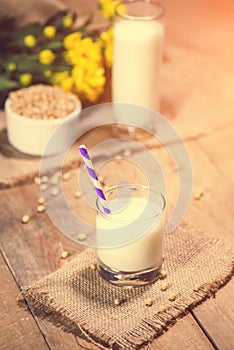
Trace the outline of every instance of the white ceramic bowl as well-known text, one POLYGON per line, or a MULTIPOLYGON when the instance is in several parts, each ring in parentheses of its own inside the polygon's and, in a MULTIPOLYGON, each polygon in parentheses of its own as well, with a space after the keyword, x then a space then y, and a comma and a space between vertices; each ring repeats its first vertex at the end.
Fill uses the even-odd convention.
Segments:
POLYGON ((50 145, 49 149, 46 149, 46 155, 50 155, 60 153, 70 145, 72 138, 77 127, 77 123, 81 109, 81 104, 79 100, 77 102, 77 106, 73 112, 63 118, 51 119, 43 120, 45 119, 33 119, 22 116, 14 112, 11 108, 11 102, 9 97, 5 103, 6 120, 8 141, 14 147, 21 152, 31 155, 40 156, 44 153, 45 148, 50 138, 56 129, 59 127, 59 132, 56 133, 56 142, 50 145))

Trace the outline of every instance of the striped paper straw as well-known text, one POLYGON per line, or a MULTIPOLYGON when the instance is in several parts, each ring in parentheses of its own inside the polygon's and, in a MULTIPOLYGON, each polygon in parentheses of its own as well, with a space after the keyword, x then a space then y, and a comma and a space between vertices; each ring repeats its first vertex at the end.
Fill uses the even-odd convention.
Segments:
MULTIPOLYGON (((88 171, 91 181, 98 196, 102 202, 107 202, 101 185, 99 181, 95 170, 91 160, 87 149, 85 145, 80 145, 79 148, 81 154, 84 162, 88 171)), ((104 205, 102 205, 103 209, 105 213, 110 213, 110 210, 104 205)))

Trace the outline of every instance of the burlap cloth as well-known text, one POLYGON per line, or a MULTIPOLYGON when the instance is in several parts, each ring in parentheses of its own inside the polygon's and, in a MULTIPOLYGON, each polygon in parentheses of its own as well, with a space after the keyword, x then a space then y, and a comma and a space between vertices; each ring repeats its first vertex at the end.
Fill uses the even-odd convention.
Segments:
POLYGON ((77 336, 84 336, 101 348, 124 349, 136 349, 158 336, 191 308, 213 294, 232 277, 233 269, 233 255, 231 249, 217 239, 209 237, 188 225, 182 225, 174 233, 166 235, 165 240, 163 269, 167 271, 167 277, 145 287, 127 289, 113 286, 103 281, 99 276, 97 271, 90 268, 90 263, 95 262, 95 250, 87 249, 69 262, 65 263, 62 268, 28 287, 24 287, 23 294, 30 304, 51 321, 77 336), (166 282, 171 286, 167 291, 161 291, 161 285, 166 282), (172 293, 176 293, 176 298, 173 302, 168 299, 172 293), (123 302, 117 307, 114 303, 115 297, 123 302), (147 306, 146 302, 149 298, 153 300, 153 306, 147 306), (161 307, 165 305, 166 311, 160 312, 161 307))

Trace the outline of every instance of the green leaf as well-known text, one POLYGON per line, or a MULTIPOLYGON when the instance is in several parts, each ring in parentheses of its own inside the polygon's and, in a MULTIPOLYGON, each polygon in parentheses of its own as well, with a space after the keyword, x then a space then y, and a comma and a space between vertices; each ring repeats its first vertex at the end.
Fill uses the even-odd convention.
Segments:
POLYGON ((3 76, 1 76, 0 79, 0 91, 1 91, 17 88, 20 86, 18 82, 15 81, 10 79, 3 76))
POLYGON ((63 42, 59 41, 53 41, 49 42, 49 43, 45 45, 44 49, 51 49, 51 50, 63 48, 63 42))

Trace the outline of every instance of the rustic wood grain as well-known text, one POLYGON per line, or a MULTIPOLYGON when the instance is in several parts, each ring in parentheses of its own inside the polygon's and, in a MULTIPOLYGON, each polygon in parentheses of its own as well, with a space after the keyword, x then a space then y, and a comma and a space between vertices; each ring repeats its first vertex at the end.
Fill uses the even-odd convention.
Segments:
MULTIPOLYGON (((34 185, 25 185, 18 188, 14 188, 6 190, 1 190, 0 205, 4 207, 3 210, 2 222, 4 229, 0 242, 3 252, 19 286, 27 285, 60 267, 65 262, 61 258, 61 252, 64 250, 68 251, 70 255, 68 259, 72 258, 82 247, 65 238, 63 235, 58 232, 47 217, 46 213, 40 214, 36 213, 36 200, 38 196, 38 188, 34 185), (21 216, 26 213, 32 217, 28 224, 20 224, 21 216), (2 205, 7 202, 7 206, 2 205)), ((45 320, 37 317, 37 321, 42 332, 46 337, 49 347, 54 350, 58 350, 75 348, 76 343, 73 337, 63 332, 45 320)), ((200 344, 200 348, 208 350, 212 348, 209 343, 204 337, 203 333, 199 328, 194 325, 194 320, 191 315, 187 315, 183 322, 184 327, 189 330, 193 330, 190 336, 192 344, 200 344)), ((172 349, 187 348, 187 340, 180 336, 177 343, 177 332, 178 328, 172 329, 163 336, 165 340, 160 341, 160 349, 168 349, 167 344, 173 343, 172 349)), ((159 340, 156 340, 152 346, 156 349, 159 340)), ((193 349, 198 349, 197 345, 193 349)))
POLYGON ((202 333, 200 328, 194 319, 191 319, 191 315, 187 315, 177 322, 169 331, 165 333, 153 342, 153 343, 149 348, 149 350, 175 350, 180 349, 207 350, 215 349, 214 348, 207 338, 204 333, 202 333))
POLYGON ((180 133, 183 139, 210 134, 217 129, 233 124, 234 102, 234 98, 229 95, 229 90, 233 91, 233 80, 227 70, 220 69, 220 64, 210 58, 205 51, 195 51, 188 48, 167 45, 165 49, 166 59, 162 71, 162 95, 161 112, 174 126, 180 133))
POLYGON ((215 298, 210 299, 205 303, 201 305, 192 312, 193 315, 210 339, 212 339, 218 348, 222 350, 232 350, 234 342, 233 327, 234 319, 233 321, 234 309, 233 301, 234 289, 234 280, 232 280, 217 293, 215 298))
MULTIPOLYGON (((187 144, 192 161, 194 172, 194 194, 199 190, 203 190, 203 195, 200 200, 193 199, 188 212, 187 217, 202 229, 224 240, 233 247, 234 242, 233 233, 233 225, 234 209, 232 203, 234 168, 232 159, 233 157, 231 150, 233 143, 233 127, 229 127, 214 133, 205 138, 200 139, 196 141, 192 141, 187 144)), ((234 334, 232 330, 234 321, 233 300, 234 283, 233 280, 216 293, 216 298, 208 301, 194 309, 192 313, 206 333, 213 341, 216 345, 218 349, 232 350, 234 342, 234 334)))
MULTIPOLYGON (((0 244, 9 266, 19 286, 27 285, 36 280, 42 277, 61 266, 64 261, 61 258, 61 252, 66 249, 72 254, 74 250, 71 242, 57 233, 55 228, 50 223, 48 218, 46 221, 42 214, 36 213, 36 203, 38 196, 38 189, 34 184, 26 188, 16 188, 12 191, 2 191, 0 198, 1 204, 4 208, 2 212, 2 218, 1 222, 5 230, 1 234, 0 244), (32 217, 29 223, 25 225, 21 224, 21 216, 27 213, 32 217)), ((45 336, 47 340, 48 346, 52 349, 60 350, 76 348, 77 344, 73 336, 65 333, 60 329, 41 319, 37 319, 41 331, 45 336)), ((29 343, 32 343, 36 335, 29 333, 27 335, 29 343)), ((7 349, 18 350, 17 346, 12 346, 7 349)), ((17 325, 15 325, 15 331, 17 332, 17 325)))
POLYGON ((197 191, 201 190, 203 194, 199 201, 193 197, 187 216, 192 221, 206 231, 226 240, 232 244, 234 243, 233 236, 233 223, 234 209, 232 204, 233 180, 234 169, 230 149, 233 141, 230 137, 230 129, 215 134, 205 139, 197 141, 191 141, 187 145, 193 166, 194 176, 194 189, 193 194, 196 195, 197 191), (222 147, 222 140, 226 140, 227 145, 226 148, 222 147), (226 164, 224 169, 223 160, 226 164), (219 151, 221 147, 224 151, 219 151), (218 154, 222 152, 220 156, 218 154))
POLYGON ((217 130, 217 132, 212 133, 206 138, 202 138, 198 140, 197 144, 199 148, 202 152, 206 154, 209 160, 209 162, 213 164, 219 174, 223 179, 223 181, 234 185, 234 177, 233 154, 233 146, 234 124, 234 116, 233 118, 233 123, 229 126, 224 129, 217 130))
POLYGON ((48 350, 49 348, 46 343, 44 338, 40 331, 31 314, 26 310, 27 306, 25 304, 25 309, 21 307, 17 304, 17 299, 20 293, 20 291, 0 252, 0 260, 1 282, 2 287, 0 290, 0 327, 1 331, 0 340, 0 346, 1 350, 8 350, 12 349, 23 350, 31 350, 36 345, 38 350, 48 350))
MULTIPOLYGON (((220 69, 220 62, 217 62, 210 57, 205 50, 197 52, 180 46, 173 45, 169 37, 165 46, 165 58, 162 67, 162 95, 160 111, 165 117, 179 132, 183 140, 187 140, 207 136, 220 129, 233 126, 234 96, 228 92, 233 90, 233 80, 231 76, 225 68, 220 69), (195 68, 199 66, 199 71, 195 68)), ((0 156, 1 166, 0 187, 6 187, 21 183, 29 182, 38 171, 41 158, 24 155, 13 148, 7 141, 5 126, 5 114, 1 111, 0 118, 0 156)), ((110 71, 108 74, 108 87, 99 103, 106 102, 111 100, 110 77, 110 71)), ((76 156, 68 159, 68 166, 76 160, 76 156)))
MULTIPOLYGON (((234 105, 233 94, 234 86, 232 75, 233 67, 233 3, 229 1, 187 1, 182 4, 176 0, 166 1, 166 41, 162 71, 162 97, 161 112, 176 128, 185 140, 191 156, 194 172, 194 195, 198 189, 204 192, 200 200, 193 199, 186 217, 204 230, 233 243, 233 211, 232 200, 234 171, 233 162, 233 121, 234 105)), ((70 253, 69 259, 82 248, 64 237, 55 228, 45 214, 36 213, 36 200, 39 195, 38 189, 32 182, 33 177, 38 173, 39 158, 28 157, 16 152, 7 142, 6 137, 4 112, 0 116, 0 161, 1 165, 0 188, 30 182, 30 185, 22 186, 0 191, 1 219, 1 228, 0 245, 15 280, 19 286, 31 283, 61 266, 64 262, 60 257, 62 250, 66 250, 70 253), (20 224, 21 216, 27 213, 31 214, 32 220, 26 225, 20 224)), ((231 350, 234 344, 233 333, 233 280, 216 293, 216 299, 211 299, 196 308, 193 312, 177 322, 171 329, 154 342, 149 348, 165 350, 190 349, 208 350, 213 348, 207 337, 211 338, 216 350, 231 350)), ((9 291, 7 298, 4 290, 0 292, 0 298, 4 301, 0 306, 4 323, 1 327, 0 347, 7 350, 30 349, 48 349, 58 350, 82 349, 71 336, 66 334, 44 320, 37 319, 41 331, 49 344, 44 343, 33 320, 29 322, 18 321, 25 317, 32 318, 28 311, 24 317, 24 310, 12 307, 15 303, 15 297, 19 290, 3 260, 0 257, 1 280, 6 281, 9 291), (14 328, 8 324, 13 319, 14 328)), ((171 198, 173 200, 178 184, 174 176, 173 163, 169 160, 162 161, 169 179, 168 192, 173 194, 171 198)), ((104 132, 94 132, 89 140, 91 147, 93 142, 101 142, 104 132)), ((79 11, 82 0, 77 5, 77 0, 67 0, 67 6, 79 11)), ((67 197, 76 211, 77 204, 67 187, 67 197)), ((77 166, 77 155, 75 151, 68 167, 77 166)), ((108 183, 117 179, 117 175, 115 179, 107 179, 108 183)), ((157 157, 165 154, 158 151, 157 157)), ((89 4, 96 2, 89 0, 89 4)))
MULTIPOLYGON (((36 213, 37 199, 39 195, 39 188, 34 184, 29 185, 1 191, 2 208, 4 208, 3 203, 8 203, 3 212, 3 224, 5 231, 2 247, 19 284, 20 285, 30 284, 33 280, 38 279, 60 267, 63 262, 61 258, 61 252, 66 249, 71 257, 82 248, 64 237, 54 228, 45 214, 36 213), (21 225, 20 220, 23 214, 29 214, 32 218, 27 225, 21 225), (12 232, 17 233, 14 237, 14 242, 12 232)), ((221 186, 223 178, 221 173, 217 170, 217 166, 203 150, 198 145, 198 141, 187 142, 187 144, 195 171, 195 190, 201 188, 205 191, 200 201, 193 200, 188 216, 202 228, 207 229, 212 233, 229 237, 232 215, 231 207, 227 206, 227 200, 230 200, 231 183, 226 178, 225 185, 221 186), (211 200, 211 194, 215 195, 218 184, 220 187, 218 191, 219 201, 211 200), (222 211, 222 220, 217 219, 214 214, 220 207, 222 211)), ((130 181, 134 180, 138 182, 145 181, 141 169, 133 166, 132 172, 127 162, 120 165, 113 160, 98 170, 104 177, 108 185, 116 184, 122 178, 127 174, 130 181)), ((163 147, 151 149, 151 151, 161 163, 167 177, 169 191, 175 194, 178 189, 176 185, 176 174, 173 168, 173 163, 163 147)), ((209 329, 210 336, 214 338, 217 346, 222 349, 221 341, 225 335, 222 318, 212 329, 210 323, 206 324, 206 318, 214 317, 210 309, 204 312, 206 316, 203 320, 204 313, 200 315, 199 321, 204 329, 209 329), (217 333, 221 334, 218 338, 213 335, 217 333)), ((77 188, 76 168, 71 173, 71 179, 63 183, 66 197, 75 212, 79 206, 79 199, 74 198, 74 193, 77 188)), ((41 329, 47 332, 50 346, 54 349, 58 349, 56 344, 57 332, 61 332, 50 325, 48 329, 47 321, 39 320, 41 329)), ((194 348, 205 348, 204 341, 204 334, 198 328, 194 338, 194 348)), ((186 347, 183 337, 179 337, 178 341, 172 342, 166 339, 165 341, 181 348, 186 347)), ((193 328, 194 320, 190 314, 186 319, 188 323, 187 328, 193 328)), ((99 132, 96 138, 100 141, 108 137, 108 133, 99 132)), ((165 334, 170 338, 174 332, 173 328, 165 334)), ((214 134, 215 139, 221 137, 224 131, 214 134)), ((95 144, 95 137, 88 137, 92 145, 95 144)), ((226 311, 227 318, 232 320, 231 312, 226 311)), ((151 345, 157 347, 160 338, 151 345)), ((73 338, 68 340, 68 345, 70 341, 74 342, 73 338)), ((205 146, 205 137, 202 141, 205 146)), ((217 303, 217 308, 222 307, 217 303)), ((193 314, 196 316, 196 309, 193 314)), ((203 304, 203 309, 207 310, 203 304)))

